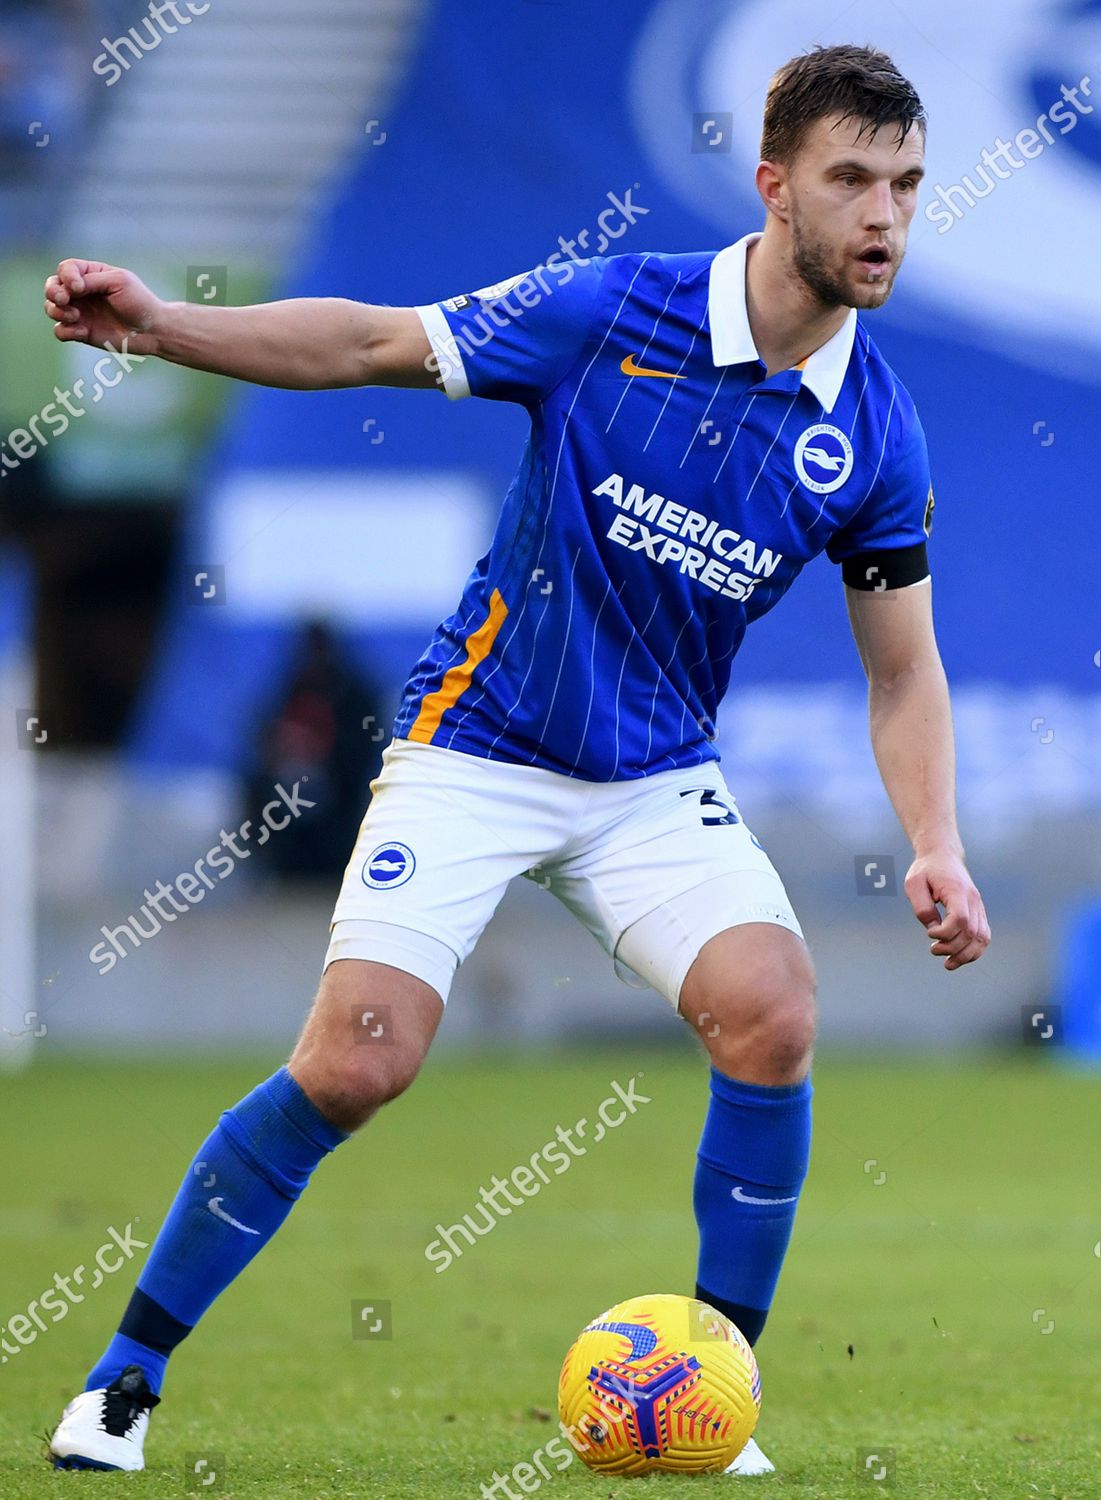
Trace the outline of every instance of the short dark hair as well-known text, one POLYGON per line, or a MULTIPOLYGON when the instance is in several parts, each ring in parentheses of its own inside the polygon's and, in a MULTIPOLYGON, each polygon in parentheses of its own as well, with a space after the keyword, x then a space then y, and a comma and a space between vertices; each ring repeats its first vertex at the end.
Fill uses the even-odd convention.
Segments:
POLYGON ((836 114, 861 122, 860 135, 872 135, 884 125, 897 125, 899 148, 914 127, 924 134, 928 120, 918 94, 887 54, 870 47, 842 45, 826 47, 819 46, 790 60, 772 77, 765 105, 761 151, 762 159, 790 165, 799 151, 811 126, 819 119, 836 114))

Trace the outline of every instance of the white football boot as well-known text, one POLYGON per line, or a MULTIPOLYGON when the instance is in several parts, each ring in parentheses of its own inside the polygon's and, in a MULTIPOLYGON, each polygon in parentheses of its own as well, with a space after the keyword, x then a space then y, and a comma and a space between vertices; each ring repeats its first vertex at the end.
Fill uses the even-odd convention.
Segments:
POLYGON ((750 1437, 745 1446, 736 1458, 724 1472, 728 1474, 751 1476, 775 1472, 775 1466, 763 1453, 753 1437, 750 1437))
POLYGON ((143 1445, 152 1409, 161 1399, 153 1394, 140 1366, 130 1365, 107 1387, 80 1393, 65 1409, 49 1444, 49 1455, 55 1468, 112 1471, 139 1471, 144 1469, 143 1445))

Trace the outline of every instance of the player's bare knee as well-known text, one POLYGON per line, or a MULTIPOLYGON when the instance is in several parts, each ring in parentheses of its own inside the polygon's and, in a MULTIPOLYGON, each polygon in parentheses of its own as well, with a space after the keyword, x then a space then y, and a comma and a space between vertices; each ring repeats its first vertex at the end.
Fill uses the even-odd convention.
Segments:
POLYGON ((712 1062, 717 1069, 729 1076, 767 1084, 782 1084, 799 1081, 808 1071, 815 1035, 815 1009, 810 997, 776 1000, 773 1004, 754 1008, 751 1013, 738 1015, 727 1025, 717 1023, 702 1035, 712 1062))
POLYGON ((383 1106, 400 1096, 417 1077, 424 1055, 424 1049, 395 1047, 362 1052, 346 1047, 334 1050, 316 1049, 307 1054, 297 1053, 291 1060, 290 1069, 311 1100, 324 1116, 339 1128, 350 1131, 360 1128, 383 1106))
POLYGON ((769 1076, 766 1081, 780 1083, 798 1081, 808 1070, 815 1037, 816 1019, 813 1001, 809 996, 802 996, 778 1005, 771 1014, 757 1041, 755 1058, 758 1068, 769 1076))
POLYGON ((290 1062, 290 1070, 319 1110, 342 1129, 355 1129, 365 1123, 380 1107, 401 1095, 414 1080, 431 1043, 443 1008, 439 996, 421 981, 383 966, 359 961, 333 963, 324 976, 315 1004, 290 1062))
POLYGON ((349 1075, 353 1090, 361 1094, 376 1106, 393 1101, 408 1089, 419 1074, 427 1049, 419 1045, 392 1048, 383 1056, 372 1055, 370 1064, 366 1067, 362 1059, 355 1058, 349 1075))
POLYGON ((798 1081, 808 1072, 816 1031, 815 976, 808 954, 793 949, 789 958, 763 972, 742 976, 710 1001, 710 1024, 698 1028, 714 1066, 729 1076, 776 1086, 798 1081))

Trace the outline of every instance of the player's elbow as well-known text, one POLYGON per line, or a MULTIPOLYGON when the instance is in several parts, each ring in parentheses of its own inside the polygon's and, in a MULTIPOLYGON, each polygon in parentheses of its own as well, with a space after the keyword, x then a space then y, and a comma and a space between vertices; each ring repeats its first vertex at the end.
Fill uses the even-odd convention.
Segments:
POLYGON ((290 328, 296 347, 292 384, 297 389, 317 391, 357 387, 377 382, 377 371, 384 356, 385 335, 372 315, 382 310, 344 299, 326 298, 292 304, 296 321, 290 328), (308 315, 308 324, 300 321, 303 311, 308 315))
POLYGON ((304 381, 308 381, 309 387, 318 390, 350 388, 370 384, 373 353, 372 308, 344 299, 331 299, 316 357, 303 372, 304 381))
POLYGON ((912 691, 941 690, 946 682, 944 670, 936 649, 931 652, 909 653, 866 665, 870 694, 894 700, 912 691))

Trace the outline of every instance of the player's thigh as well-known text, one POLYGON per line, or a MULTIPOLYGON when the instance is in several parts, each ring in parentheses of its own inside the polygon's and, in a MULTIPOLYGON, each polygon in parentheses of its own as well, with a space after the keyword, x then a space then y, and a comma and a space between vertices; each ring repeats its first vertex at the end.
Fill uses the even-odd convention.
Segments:
POLYGON ((576 788, 538 768, 516 767, 404 739, 390 743, 337 898, 321 988, 290 1067, 307 1092, 330 1117, 360 1121, 411 1083, 434 1036, 457 966, 469 955, 513 876, 524 872, 562 841, 576 788))
POLYGON ((799 924, 778 874, 757 865, 718 876, 670 896, 623 931, 614 952, 618 961, 647 981, 706 1036, 705 1017, 752 1027, 761 1016, 795 1011, 813 1004, 815 981, 813 964, 799 924))
POLYGON ((779 875, 745 820, 716 763, 689 770, 659 773, 610 793, 609 806, 615 813, 584 847, 551 870, 550 888, 581 919, 618 965, 638 975, 678 1008, 685 978, 706 945, 720 933, 752 923, 787 930, 803 949, 802 931, 779 875))
POLYGON ((373 795, 343 879, 333 916, 333 941, 327 962, 340 958, 375 960, 409 970, 435 987, 445 1001, 450 980, 445 963, 435 964, 435 949, 418 958, 418 937, 428 938, 450 952, 456 965, 468 957, 513 876, 524 873, 561 842, 568 812, 557 793, 567 778, 553 778, 541 768, 514 766, 407 740, 394 740, 384 753, 382 772, 372 785, 373 795))

